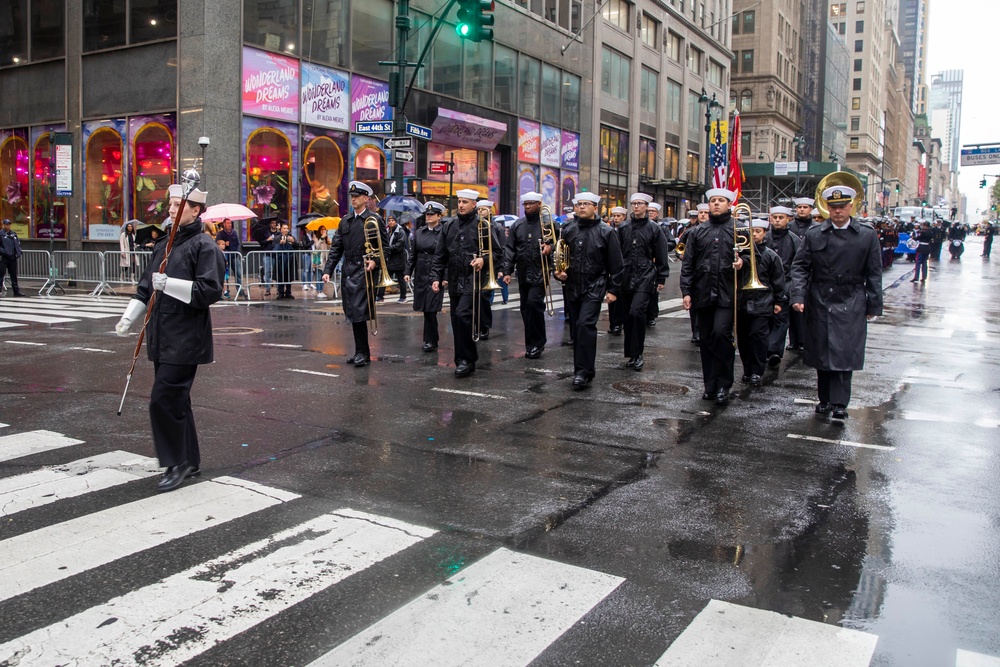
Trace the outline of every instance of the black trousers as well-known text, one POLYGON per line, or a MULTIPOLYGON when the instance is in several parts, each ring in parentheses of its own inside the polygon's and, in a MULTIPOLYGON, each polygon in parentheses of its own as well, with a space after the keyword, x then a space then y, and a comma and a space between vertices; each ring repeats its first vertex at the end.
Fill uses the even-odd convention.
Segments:
POLYGON ((657 319, 660 311, 659 308, 658 296, 654 295, 649 301, 646 311, 646 315, 647 321, 649 321, 657 319))
POLYGON ((609 327, 623 327, 624 325, 625 314, 624 307, 624 300, 620 298, 608 305, 609 327))
MULTIPOLYGON (((493 295, 493 290, 485 291, 480 291, 480 303, 481 311, 479 321, 480 330, 491 329, 493 325, 493 316, 491 302, 490 302, 493 295)), ((484 278, 487 275, 483 273, 484 278)))
POLYGON ((423 342, 432 344, 437 346, 439 342, 439 337, 437 312, 423 312, 423 342))
POLYGON ((737 342, 744 375, 763 375, 765 368, 773 316, 753 316, 742 312, 738 314, 737 325, 737 342))
POLYGON ((359 353, 370 359, 371 354, 369 342, 368 327, 367 321, 352 323, 352 328, 355 345, 355 354, 359 353))
POLYGON ((154 380, 150 396, 149 411, 154 444, 159 464, 163 467, 171 467, 186 463, 200 468, 200 450, 190 398, 190 393, 197 371, 197 365, 178 365, 154 362, 154 380))
POLYGON ((775 314, 771 320, 771 324, 767 352, 767 356, 776 355, 780 358, 783 357, 786 337, 788 333, 790 320, 788 308, 783 307, 781 312, 775 314))
POLYGON ((473 302, 474 298, 482 299, 481 293, 477 295, 462 293, 449 292, 450 308, 450 315, 454 339, 455 354, 454 358, 456 366, 464 360, 474 364, 478 359, 478 352, 476 343, 473 339, 473 302))
POLYGON ((696 338, 700 337, 700 334, 698 326, 698 310, 692 307, 689 311, 689 315, 692 334, 692 338, 696 338))
POLYGON ((0 288, 2 288, 5 275, 9 273, 13 292, 20 291, 18 282, 17 267, 18 261, 16 257, 0 254, 0 288))
POLYGON ((835 405, 848 406, 851 397, 852 371, 839 371, 817 370, 817 382, 818 398, 821 403, 829 403, 835 405))
POLYGON ((732 336, 733 322, 733 307, 722 307, 710 306, 698 309, 699 334, 701 343, 699 348, 701 357, 705 390, 711 394, 723 389, 727 390, 733 385, 734 377, 735 349, 732 336))
POLYGON ((524 328, 525 348, 527 352, 534 348, 544 348, 547 341, 545 329, 545 292, 543 284, 531 285, 526 282, 523 284, 519 282, 520 312, 524 328))
POLYGON ((624 303, 623 307, 625 312, 624 327, 624 357, 633 358, 643 355, 646 330, 648 300, 655 299, 657 295, 644 292, 623 292, 624 303))
MULTIPOLYGON (((400 299, 406 298, 407 292, 407 284, 403 279, 404 271, 401 269, 388 269, 387 272, 390 278, 392 278, 398 285, 400 299)), ((386 287, 379 287, 377 290, 377 296, 380 298, 384 298, 386 287)))
POLYGON ((601 301, 570 301, 566 303, 566 307, 573 315, 572 320, 575 325, 575 330, 571 332, 574 342, 574 374, 582 374, 591 379, 595 376, 595 364, 597 348, 597 324, 601 310, 601 301))
POLYGON ((805 313, 799 313, 792 308, 788 314, 789 322, 788 336, 789 346, 797 348, 801 348, 804 344, 805 334, 805 313))

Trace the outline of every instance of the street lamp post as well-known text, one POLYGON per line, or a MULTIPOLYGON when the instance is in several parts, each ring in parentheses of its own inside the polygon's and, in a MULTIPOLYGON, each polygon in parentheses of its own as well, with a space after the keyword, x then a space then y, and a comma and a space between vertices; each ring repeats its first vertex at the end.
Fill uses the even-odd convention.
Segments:
POLYGON ((801 162, 801 151, 805 144, 805 137, 800 133, 795 135, 793 141, 795 148, 796 166, 795 195, 800 196, 801 194, 799 190, 800 166, 801 162))
POLYGON ((705 180, 706 188, 712 188, 711 144, 711 129, 712 113, 713 109, 722 109, 723 105, 717 101, 715 92, 709 97, 706 90, 703 88, 698 102, 706 104, 706 110, 705 114, 706 122, 705 128, 706 140, 706 151, 705 180))

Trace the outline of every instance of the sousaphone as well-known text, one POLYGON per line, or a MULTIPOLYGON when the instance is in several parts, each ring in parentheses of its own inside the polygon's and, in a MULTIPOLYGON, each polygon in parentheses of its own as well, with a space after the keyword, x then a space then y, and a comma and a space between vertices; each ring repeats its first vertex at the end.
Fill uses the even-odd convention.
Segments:
POLYGON ((817 208, 824 219, 828 219, 830 215, 827 200, 822 197, 822 193, 829 188, 839 186, 846 186, 854 190, 856 194, 852 202, 851 216, 856 216, 862 209, 864 202, 864 189, 860 180, 850 172, 838 171, 829 174, 822 179, 817 186, 814 197, 817 208))

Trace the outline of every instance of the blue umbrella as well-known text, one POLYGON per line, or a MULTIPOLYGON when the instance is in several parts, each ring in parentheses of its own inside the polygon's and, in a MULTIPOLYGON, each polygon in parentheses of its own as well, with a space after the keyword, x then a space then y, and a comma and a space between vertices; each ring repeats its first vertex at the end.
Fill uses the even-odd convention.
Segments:
POLYGON ((403 213, 409 213, 422 214, 424 211, 424 205, 415 198, 407 196, 397 196, 388 197, 382 200, 377 204, 378 208, 388 211, 403 213))
POLYGON ((507 215, 498 215, 493 217, 493 222, 498 222, 502 223, 506 227, 510 227, 519 218, 514 215, 505 214, 507 215))

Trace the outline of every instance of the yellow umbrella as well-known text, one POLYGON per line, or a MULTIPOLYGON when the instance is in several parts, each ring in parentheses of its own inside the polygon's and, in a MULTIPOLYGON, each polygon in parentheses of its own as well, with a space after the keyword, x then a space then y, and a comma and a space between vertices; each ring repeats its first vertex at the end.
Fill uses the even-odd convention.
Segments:
POLYGON ((334 217, 328 216, 309 221, 305 226, 306 230, 313 231, 317 230, 321 227, 325 227, 329 230, 334 230, 338 228, 341 217, 334 217))

